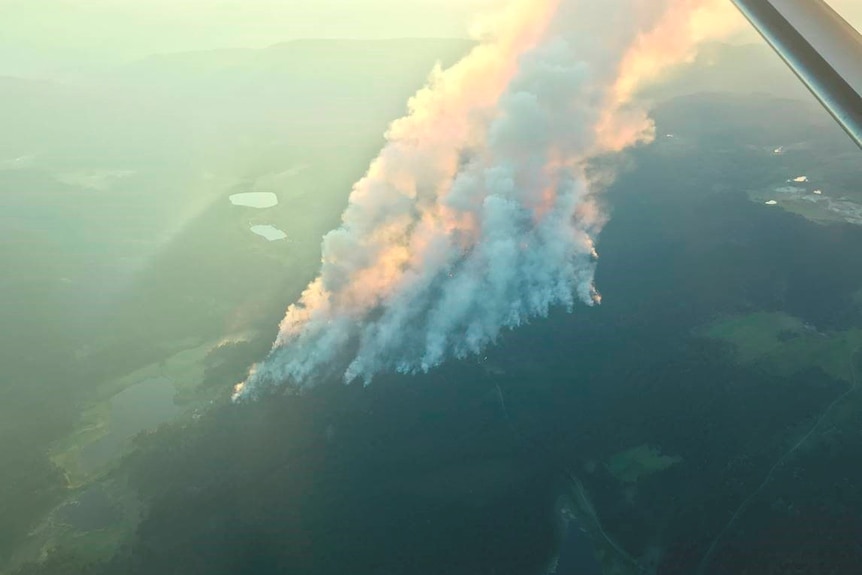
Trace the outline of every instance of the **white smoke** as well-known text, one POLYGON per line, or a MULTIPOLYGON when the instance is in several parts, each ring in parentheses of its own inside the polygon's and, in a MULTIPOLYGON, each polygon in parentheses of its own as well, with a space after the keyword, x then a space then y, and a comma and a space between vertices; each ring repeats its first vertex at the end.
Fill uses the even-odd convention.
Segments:
POLYGON ((692 48, 701 40, 724 31, 715 27, 729 15, 722 0, 530 0, 510 2, 495 23, 495 33, 452 69, 435 71, 428 85, 410 101, 410 113, 390 127, 385 148, 353 190, 340 228, 324 237, 322 270, 295 305, 289 307, 272 352, 237 389, 237 397, 253 395, 267 386, 287 384, 301 389, 335 373, 350 381, 360 379, 367 383, 381 371, 412 373, 430 370, 449 358, 477 354, 497 340, 502 331, 547 314, 552 308, 599 302, 593 279, 597 258, 593 244, 604 220, 584 168, 589 158, 650 140, 654 131, 646 114, 632 102, 637 90, 669 66, 692 57, 692 48))

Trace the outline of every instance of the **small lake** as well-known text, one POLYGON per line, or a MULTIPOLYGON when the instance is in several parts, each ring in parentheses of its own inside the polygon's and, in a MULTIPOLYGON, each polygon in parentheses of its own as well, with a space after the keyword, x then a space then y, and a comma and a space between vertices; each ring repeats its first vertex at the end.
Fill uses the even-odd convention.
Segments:
POLYGON ((271 225, 253 225, 250 229, 253 233, 262 237, 263 237, 269 241, 277 241, 287 239, 287 234, 281 230, 271 225))
POLYGON ((174 402, 175 389, 172 381, 167 378, 153 378, 141 382, 128 388, 114 396, 110 401, 111 411, 107 434, 81 449, 79 462, 85 472, 93 472, 106 465, 113 459, 122 454, 128 441, 143 431, 151 429, 175 418, 181 410, 174 402))
POLYGON ((122 517, 119 511, 103 487, 96 485, 83 492, 74 500, 66 504, 60 509, 59 516, 62 521, 77 530, 84 532, 96 531, 110 527, 120 521, 122 517))
POLYGON ((276 206, 279 202, 276 194, 268 192, 251 192, 247 193, 232 194, 229 198, 230 202, 236 206, 264 209, 276 206))

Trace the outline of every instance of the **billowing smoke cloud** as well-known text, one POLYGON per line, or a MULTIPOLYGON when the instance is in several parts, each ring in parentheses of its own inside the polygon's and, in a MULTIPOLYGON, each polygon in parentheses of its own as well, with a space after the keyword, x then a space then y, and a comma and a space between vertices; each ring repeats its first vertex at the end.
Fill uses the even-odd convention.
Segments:
POLYGON ((353 190, 341 226, 324 237, 322 270, 295 305, 289 308, 271 353, 237 389, 237 397, 251 396, 268 386, 286 384, 300 389, 332 375, 368 381, 382 371, 422 372, 450 358, 479 353, 507 330, 558 307, 596 304, 600 298, 593 281, 597 257, 593 243, 604 221, 584 166, 591 157, 652 140, 653 124, 634 100, 639 88, 673 65, 691 58, 699 41, 724 33, 725 24, 736 20, 727 0, 520 0, 509 3, 494 20, 492 31, 470 55, 447 71, 435 70, 429 82, 409 103, 409 115, 391 124, 385 148, 353 190))

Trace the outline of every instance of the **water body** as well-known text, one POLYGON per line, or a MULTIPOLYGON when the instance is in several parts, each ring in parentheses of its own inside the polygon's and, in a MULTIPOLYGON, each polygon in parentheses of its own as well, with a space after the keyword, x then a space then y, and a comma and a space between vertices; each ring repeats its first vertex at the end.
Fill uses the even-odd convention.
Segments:
POLYGON ((59 512, 60 519, 75 529, 85 532, 101 530, 114 525, 121 519, 121 515, 104 488, 100 486, 94 486, 81 493, 76 500, 64 505, 59 512))
POLYGON ((255 225, 250 228, 253 233, 262 237, 263 237, 269 241, 277 241, 287 239, 287 234, 281 230, 271 225, 255 225))
POLYGON ((175 405, 173 400, 175 392, 172 381, 166 378, 153 378, 134 385, 119 393, 110 400, 111 411, 107 434, 85 447, 81 450, 80 463, 84 471, 88 473, 98 470, 122 453, 128 441, 142 431, 152 429, 176 417, 181 409, 175 405))
POLYGON ((58 173, 53 177, 60 183, 99 192, 107 192, 119 181, 135 175, 137 171, 131 170, 81 170, 58 173))
POLYGON ((276 206, 279 202, 276 194, 268 192, 251 192, 247 193, 234 194, 229 197, 230 202, 236 206, 247 207, 259 209, 266 209, 276 206))

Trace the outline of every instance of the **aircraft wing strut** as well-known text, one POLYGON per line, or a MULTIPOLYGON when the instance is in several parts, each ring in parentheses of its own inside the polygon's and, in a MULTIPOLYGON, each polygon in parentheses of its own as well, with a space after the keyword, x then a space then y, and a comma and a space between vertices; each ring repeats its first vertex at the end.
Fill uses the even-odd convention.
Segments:
POLYGON ((862 148, 862 35, 823 0, 732 0, 743 14, 789 66, 855 142, 862 148))

